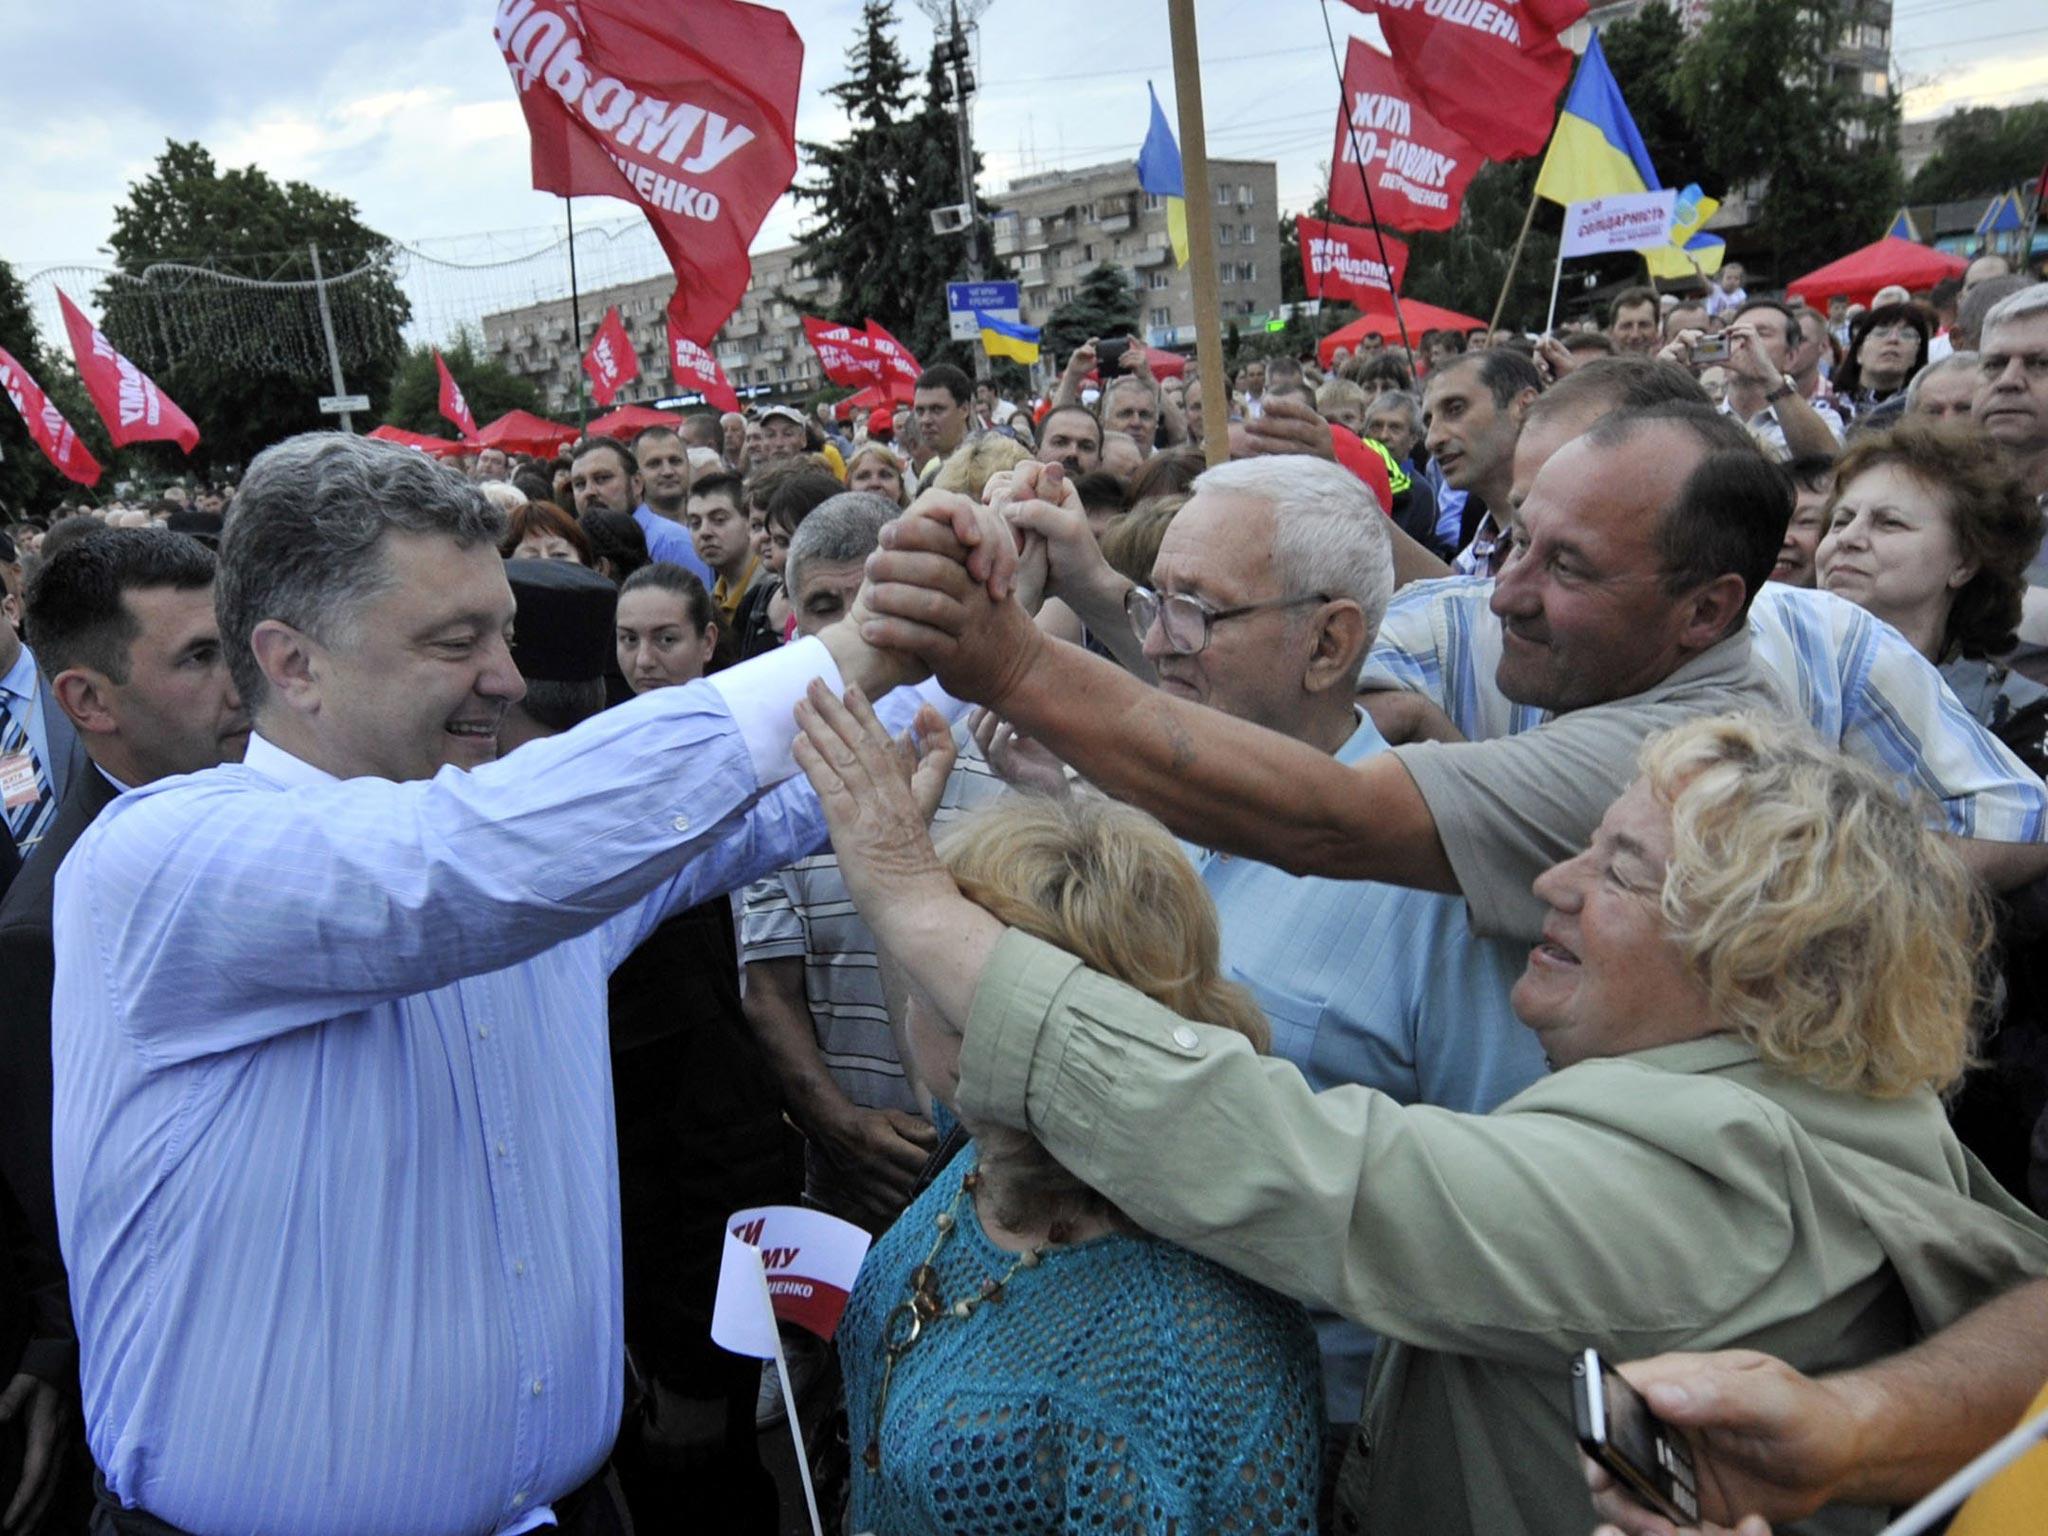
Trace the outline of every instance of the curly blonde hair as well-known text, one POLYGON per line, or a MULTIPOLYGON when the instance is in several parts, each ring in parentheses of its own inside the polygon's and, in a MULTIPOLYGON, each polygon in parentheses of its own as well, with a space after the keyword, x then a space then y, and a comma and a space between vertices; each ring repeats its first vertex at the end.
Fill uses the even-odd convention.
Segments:
POLYGON ((1948 1090, 1971 1063, 1977 1002, 1983 994, 1990 921, 1983 898, 1959 857, 1876 772, 1826 747, 1807 730, 1774 718, 1734 716, 1688 722, 1647 742, 1641 766, 1653 792, 1671 811, 1673 851, 1660 896, 1663 914, 1674 941, 1707 989, 1715 1015, 1755 1046, 1764 1062, 1822 1086, 1877 1098, 1898 1098, 1920 1087, 1948 1090))
MULTIPOLYGON (((1208 891, 1180 846, 1156 820, 1132 808, 1093 794, 1059 798, 1013 793, 952 825, 937 850, 964 895, 1004 923, 1075 955, 1092 969, 1126 983, 1177 1015, 1238 1032, 1261 1054, 1270 1047, 1270 1026, 1246 989, 1222 977, 1218 918, 1208 891)), ((1003 1161, 1009 1200, 997 1205, 997 1217, 1012 1226, 1045 1215, 1117 1214, 1108 1202, 1070 1175, 1026 1132, 990 1127, 977 1131, 985 1155, 1003 1161)))
POLYGON ((933 488, 966 495, 978 501, 990 479, 997 473, 1014 469, 1032 457, 1015 439, 996 432, 988 432, 966 440, 943 462, 932 483, 933 488))

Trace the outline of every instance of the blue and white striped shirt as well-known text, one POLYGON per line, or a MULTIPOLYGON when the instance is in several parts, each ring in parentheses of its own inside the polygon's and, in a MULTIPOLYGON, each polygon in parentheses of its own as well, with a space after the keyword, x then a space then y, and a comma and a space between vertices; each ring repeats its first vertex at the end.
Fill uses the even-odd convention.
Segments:
POLYGON ((245 761, 134 790, 103 813, 60 868, 55 893, 54 1183, 80 1341, 85 1421, 94 1456, 118 1497, 194 1533, 292 1532, 296 1536, 519 1532, 549 1520, 549 1502, 589 1479, 612 1447, 622 1402, 621 1270, 606 1000, 607 975, 663 917, 788 863, 823 840, 822 814, 801 778, 761 796, 760 785, 789 772, 790 709, 812 675, 840 684, 825 647, 809 640, 701 683, 656 691, 469 773, 446 769, 429 781, 337 780, 255 736, 245 761))
MULTIPOLYGON (((1826 593, 1766 582, 1752 602, 1748 623, 1755 657, 1771 670, 1821 737, 1939 803, 1949 831, 1960 837, 2015 843, 2048 842, 2048 790, 1953 696, 1938 671, 1893 628, 1856 605, 1826 593)), ((1470 740, 1494 739, 1531 730, 1549 717, 1541 708, 1509 702, 1494 685, 1502 650, 1500 620, 1490 612, 1491 579, 1449 578, 1409 585, 1395 596, 1365 667, 1362 687, 1403 687, 1435 700, 1470 740)))

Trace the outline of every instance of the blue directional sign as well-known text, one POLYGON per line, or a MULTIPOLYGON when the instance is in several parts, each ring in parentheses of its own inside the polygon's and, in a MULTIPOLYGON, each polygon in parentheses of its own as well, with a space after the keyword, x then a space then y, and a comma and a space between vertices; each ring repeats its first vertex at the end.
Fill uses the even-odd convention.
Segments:
POLYGON ((946 284, 950 339, 970 342, 979 338, 980 328, 975 318, 975 311, 980 310, 1012 323, 1021 323, 1020 284, 1013 282, 959 282, 946 284))

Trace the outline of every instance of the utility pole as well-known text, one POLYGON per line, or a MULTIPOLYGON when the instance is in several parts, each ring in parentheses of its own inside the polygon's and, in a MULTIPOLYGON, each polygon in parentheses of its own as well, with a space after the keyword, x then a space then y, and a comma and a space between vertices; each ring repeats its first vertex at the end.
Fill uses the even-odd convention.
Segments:
MULTIPOLYGON (((330 368, 331 385, 335 395, 341 396, 346 394, 327 294, 321 267, 317 243, 309 244, 318 307, 330 368)), ((340 415, 341 430, 353 434, 352 414, 344 410, 340 415)))
MULTIPOLYGON (((971 127, 971 98, 976 86, 967 31, 992 0, 966 0, 966 14, 963 19, 961 0, 920 0, 920 5, 942 31, 935 43, 935 61, 951 71, 951 86, 955 107, 962 199, 966 217, 967 254, 965 275, 968 282, 979 282, 984 274, 979 248, 981 233, 973 174, 974 156, 971 127)), ((977 346, 974 356, 976 380, 988 380, 991 366, 985 351, 977 346)))

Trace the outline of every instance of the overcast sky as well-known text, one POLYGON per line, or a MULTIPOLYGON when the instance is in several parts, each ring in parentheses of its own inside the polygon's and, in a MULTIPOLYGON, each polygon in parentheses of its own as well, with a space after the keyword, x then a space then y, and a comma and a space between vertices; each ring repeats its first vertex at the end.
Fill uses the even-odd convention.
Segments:
MULTIPOLYGON (((370 225, 449 262, 500 260, 544 244, 562 216, 559 200, 530 190, 526 135, 511 83, 491 41, 493 5, 481 0, 87 0, 87 4, 9 5, 7 110, 0 114, 0 251, 25 277, 49 266, 103 266, 113 209, 170 137, 202 140, 225 167, 251 163, 352 198, 370 225)), ((1026 171, 1133 156, 1145 130, 1147 77, 1173 111, 1165 0, 993 0, 981 20, 975 131, 991 189, 1026 171)), ((1321 190, 1338 93, 1316 0, 1202 0, 1203 75, 1211 154, 1276 160, 1282 206, 1301 210, 1321 190)), ((2037 0, 1900 0, 1895 13, 1894 51, 1908 118, 1931 115, 1962 102, 2010 103, 2048 95, 2048 21, 2037 0)), ((822 89, 839 79, 860 10, 858 0, 792 0, 787 9, 807 43, 798 131, 805 139, 837 138, 845 122, 822 89)), ((527 267, 435 269, 429 312, 540 296, 553 264, 527 267)), ((585 285, 660 271, 636 232, 587 254, 585 285)), ((921 72, 932 27, 913 0, 899 0, 899 42, 921 72)), ((789 242, 798 214, 786 197, 763 226, 756 249, 789 242)), ((578 199, 579 224, 614 222, 631 210, 608 199, 578 199)), ((1338 34, 1377 35, 1375 26, 1344 5, 1328 10, 1338 34)), ((1687 179, 1685 167, 1658 167, 1668 182, 1687 179)))

